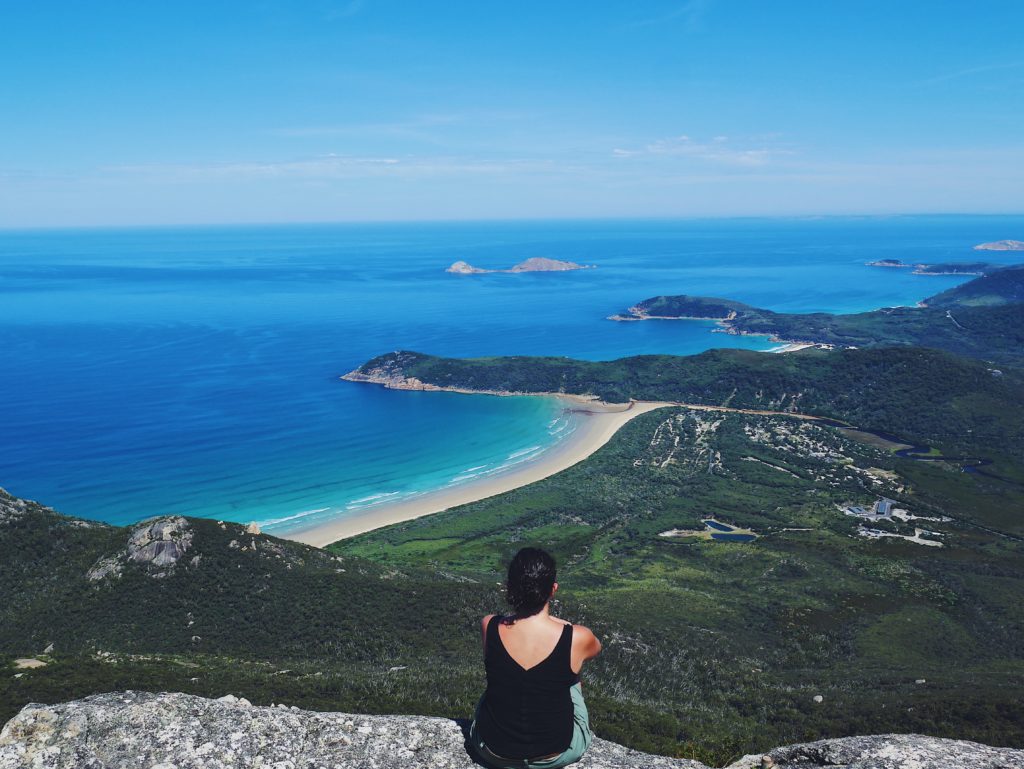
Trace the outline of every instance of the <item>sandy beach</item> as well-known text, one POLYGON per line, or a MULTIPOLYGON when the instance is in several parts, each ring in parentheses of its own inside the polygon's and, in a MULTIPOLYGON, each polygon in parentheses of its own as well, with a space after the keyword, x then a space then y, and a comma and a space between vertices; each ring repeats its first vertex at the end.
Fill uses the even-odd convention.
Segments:
POLYGON ((336 541, 388 525, 413 519, 500 494, 543 479, 562 471, 585 459, 607 443, 620 428, 634 418, 655 409, 673 405, 669 403, 651 402, 624 404, 607 404, 577 396, 546 395, 537 397, 557 397, 581 416, 579 425, 563 442, 540 454, 537 458, 497 475, 455 487, 442 489, 394 504, 384 504, 332 521, 282 535, 289 539, 320 547, 336 541))
POLYGON ((776 353, 782 353, 795 352, 804 349, 818 346, 817 344, 804 342, 791 342, 785 343, 782 346, 769 350, 769 352, 776 353))

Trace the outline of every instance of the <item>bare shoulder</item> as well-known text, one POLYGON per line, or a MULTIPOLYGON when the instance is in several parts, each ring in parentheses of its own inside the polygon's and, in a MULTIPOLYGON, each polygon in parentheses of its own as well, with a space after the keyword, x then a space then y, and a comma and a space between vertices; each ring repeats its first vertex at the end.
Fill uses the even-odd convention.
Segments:
POLYGON ((482 629, 486 631, 488 625, 492 618, 496 616, 495 614, 489 614, 484 616, 481 622, 482 629))
POLYGON ((554 616, 551 616, 548 618, 560 624, 565 625, 571 625, 572 623, 568 621, 554 616))
POLYGON ((597 656, 602 649, 602 645, 593 632, 587 627, 580 625, 574 625, 573 640, 573 647, 576 652, 582 655, 584 659, 590 659, 597 656))
POLYGON ((596 639, 596 637, 590 629, 582 625, 573 625, 573 632, 574 642, 590 642, 591 639, 596 639))

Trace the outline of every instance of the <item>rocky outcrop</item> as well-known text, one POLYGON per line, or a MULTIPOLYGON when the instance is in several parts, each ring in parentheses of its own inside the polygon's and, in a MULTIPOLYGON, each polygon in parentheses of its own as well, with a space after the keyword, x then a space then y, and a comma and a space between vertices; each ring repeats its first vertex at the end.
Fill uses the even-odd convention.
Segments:
POLYGON ((492 272, 494 271, 475 267, 464 261, 460 260, 455 262, 450 267, 446 268, 446 272, 457 274, 478 274, 492 272))
POLYGON ((151 577, 166 577, 191 548, 193 532, 187 520, 180 516, 169 516, 145 521, 131 528, 125 548, 111 556, 100 559, 87 573, 87 578, 92 581, 100 581, 107 578, 120 576, 126 563, 131 562, 145 566, 151 577))
MULTIPOLYGON (((0 731, 0 769, 216 769, 258 767, 272 769, 469 769, 475 765, 464 748, 466 723, 449 719, 411 716, 374 716, 310 712, 288 707, 253 707, 248 701, 231 696, 213 700, 182 694, 121 693, 99 695, 61 705, 28 705, 0 731)), ((808 769, 1019 769, 1024 765, 1024 751, 913 735, 887 735, 829 740, 774 749, 767 760, 760 755, 748 756, 730 766, 734 769, 772 766, 808 769)), ((581 769, 705 769, 699 762, 648 755, 597 738, 577 767, 581 769)))
MULTIPOLYGON (((253 707, 245 700, 232 697, 213 700, 186 695, 130 692, 100 695, 55 706, 29 705, 0 732, 0 769, 172 769, 217 769, 251 767, 299 769, 404 769, 468 769, 475 765, 464 748, 465 724, 450 719, 407 716, 372 716, 311 712, 282 707, 253 707)), ((649 756, 597 739, 579 766, 584 769, 624 769, 644 767, 671 769, 704 769, 698 762, 649 756)))
POLYGON ((776 748, 767 753, 772 762, 765 762, 761 755, 749 755, 730 765, 728 769, 753 769, 767 765, 783 768, 819 769, 1019 769, 1024 766, 1024 750, 992 747, 969 741, 943 739, 919 735, 899 735, 893 734, 833 739, 776 748))
POLYGON ((69 526, 84 529, 105 529, 110 528, 107 524, 64 516, 50 508, 36 502, 15 497, 0 487, 0 527, 13 524, 30 515, 43 515, 51 519, 52 523, 59 526, 69 526))
MULTIPOLYGON (((12 496, 2 489, 0 489, 0 525, 12 524, 31 512, 41 507, 29 501, 12 496)), ((41 508, 48 510, 48 508, 41 508)))

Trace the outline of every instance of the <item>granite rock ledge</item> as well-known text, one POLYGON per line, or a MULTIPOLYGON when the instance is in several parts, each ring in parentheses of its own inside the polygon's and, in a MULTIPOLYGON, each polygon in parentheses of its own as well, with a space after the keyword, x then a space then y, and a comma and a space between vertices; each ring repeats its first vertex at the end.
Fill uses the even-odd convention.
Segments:
MULTIPOLYGON (((231 695, 215 700, 183 694, 124 692, 98 695, 58 705, 28 705, 0 731, 0 769, 218 769, 252 767, 267 769, 465 769, 475 766, 464 750, 464 724, 450 719, 412 716, 373 716, 303 711, 293 707, 257 707, 231 695)), ((771 750, 774 766, 807 769, 1019 769, 1024 766, 1024 750, 989 747, 975 743, 908 735, 887 735, 827 740, 771 750)), ((699 762, 648 755, 597 738, 578 768, 583 769, 706 769, 699 762)), ((730 766, 734 769, 762 766, 762 756, 748 756, 730 766)))

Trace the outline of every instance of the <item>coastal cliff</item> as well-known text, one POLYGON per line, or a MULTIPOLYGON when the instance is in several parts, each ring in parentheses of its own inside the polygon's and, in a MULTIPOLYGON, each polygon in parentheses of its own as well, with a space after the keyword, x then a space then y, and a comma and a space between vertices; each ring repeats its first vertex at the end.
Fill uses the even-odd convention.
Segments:
POLYGON ((409 351, 397 351, 376 358, 352 371, 341 376, 340 380, 380 385, 388 389, 412 391, 452 392, 470 394, 481 394, 505 396, 526 395, 562 395, 582 400, 599 400, 595 397, 570 393, 562 389, 554 390, 513 389, 501 387, 485 388, 455 384, 442 384, 423 380, 408 372, 419 363, 431 360, 431 356, 409 351))
MULTIPOLYGON (((98 695, 57 705, 28 705, 0 731, 0 769, 137 769, 222 769, 229 767, 373 769, 470 769, 475 766, 465 748, 466 721, 418 716, 379 716, 304 711, 294 707, 254 707, 246 700, 229 695, 216 700, 175 693, 128 692, 98 695)), ((753 769, 760 766, 797 767, 808 769, 1014 769, 1024 765, 1024 750, 991 747, 977 743, 912 735, 883 735, 826 740, 777 748, 763 756, 750 754, 728 765, 730 769, 753 769)), ((632 750, 597 738, 577 765, 581 769, 706 769, 705 765, 694 760, 666 758, 632 750)))

